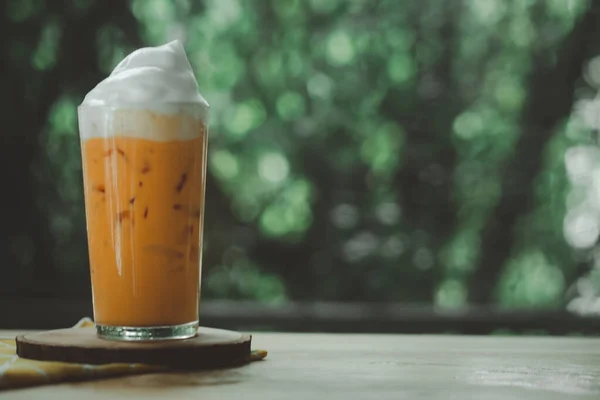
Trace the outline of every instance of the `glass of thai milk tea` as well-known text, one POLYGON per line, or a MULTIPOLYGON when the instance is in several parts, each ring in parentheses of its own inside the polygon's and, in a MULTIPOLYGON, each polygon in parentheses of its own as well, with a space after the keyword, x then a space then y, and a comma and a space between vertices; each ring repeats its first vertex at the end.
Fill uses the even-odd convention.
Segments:
POLYGON ((198 86, 181 42, 175 41, 165 45, 136 50, 119 63, 111 74, 88 93, 78 110, 81 143, 86 214, 94 315, 98 335, 102 338, 120 340, 156 340, 189 338, 197 333, 198 321, 207 147, 207 126, 208 104, 198 92, 198 86))

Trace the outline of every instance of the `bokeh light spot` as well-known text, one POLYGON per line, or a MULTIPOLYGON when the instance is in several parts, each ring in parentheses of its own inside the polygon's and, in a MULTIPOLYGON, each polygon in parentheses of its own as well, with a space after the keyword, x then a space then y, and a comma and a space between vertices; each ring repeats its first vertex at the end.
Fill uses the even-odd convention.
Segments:
POLYGON ((261 156, 259 163, 259 175, 265 180, 274 183, 278 183, 283 181, 289 176, 289 163, 283 154, 279 153, 269 153, 261 156))

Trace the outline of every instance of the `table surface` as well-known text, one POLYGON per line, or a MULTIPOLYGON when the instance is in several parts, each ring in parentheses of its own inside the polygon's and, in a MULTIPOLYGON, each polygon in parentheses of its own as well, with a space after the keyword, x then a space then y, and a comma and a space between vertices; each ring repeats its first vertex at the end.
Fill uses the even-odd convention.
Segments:
MULTIPOLYGON (((446 399, 593 399, 600 400, 600 339, 586 338, 439 336, 431 335, 379 335, 254 333, 253 348, 266 348, 270 353, 266 360, 235 369, 206 372, 164 373, 133 376, 96 381, 64 384, 0 392, 2 399, 140 399, 183 399, 222 400, 243 398, 248 400, 285 399, 446 399)), ((15 336, 16 331, 0 331, 0 336, 15 336)))

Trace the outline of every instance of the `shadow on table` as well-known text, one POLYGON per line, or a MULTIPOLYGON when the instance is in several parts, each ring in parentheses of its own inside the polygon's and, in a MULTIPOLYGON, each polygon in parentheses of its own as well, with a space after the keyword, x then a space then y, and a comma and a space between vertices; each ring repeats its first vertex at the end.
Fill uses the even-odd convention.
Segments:
MULTIPOLYGON (((237 369, 227 369, 208 371, 178 371, 158 373, 134 375, 102 380, 97 380, 79 383, 95 389, 117 389, 122 390, 135 389, 138 394, 141 389, 158 390, 179 387, 192 387, 213 386, 230 385, 240 383, 244 380, 244 374, 237 369)), ((241 368, 247 368, 250 366, 238 367, 241 368)))

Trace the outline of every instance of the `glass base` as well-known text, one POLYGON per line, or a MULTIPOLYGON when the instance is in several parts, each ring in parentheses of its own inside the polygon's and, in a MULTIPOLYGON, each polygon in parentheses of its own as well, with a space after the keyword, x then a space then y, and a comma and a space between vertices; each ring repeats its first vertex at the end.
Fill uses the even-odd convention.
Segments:
POLYGON ((197 330, 199 325, 197 321, 189 323, 174 325, 139 327, 119 326, 113 326, 96 324, 96 329, 98 336, 104 339, 122 341, 147 341, 164 340, 185 339, 193 337, 197 334, 197 330))

